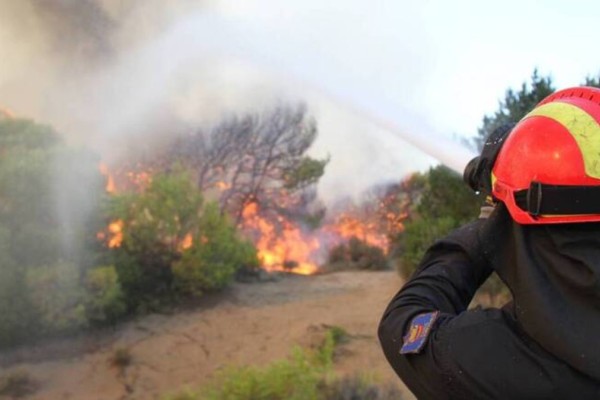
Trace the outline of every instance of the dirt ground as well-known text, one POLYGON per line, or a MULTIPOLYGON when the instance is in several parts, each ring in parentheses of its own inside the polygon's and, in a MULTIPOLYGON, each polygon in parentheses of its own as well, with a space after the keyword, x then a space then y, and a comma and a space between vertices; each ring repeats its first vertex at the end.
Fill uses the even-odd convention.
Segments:
POLYGON ((262 365, 287 356, 294 345, 309 346, 325 325, 337 325, 347 330, 353 338, 344 346, 334 368, 341 374, 364 372, 373 373, 384 382, 392 382, 406 392, 405 399, 413 398, 397 379, 383 357, 376 338, 376 327, 382 311, 402 282, 395 272, 341 272, 322 276, 287 276, 278 281, 235 285, 224 293, 208 297, 202 306, 172 315, 150 315, 125 324, 113 331, 100 334, 95 337, 84 337, 56 343, 49 343, 10 354, 0 354, 3 373, 19 370, 25 371, 39 382, 39 390, 28 398, 41 400, 64 399, 113 400, 157 399, 186 387, 197 388, 210 381, 216 371, 227 365, 262 365), (127 349, 132 357, 130 366, 121 371, 110 363, 117 349, 127 349))

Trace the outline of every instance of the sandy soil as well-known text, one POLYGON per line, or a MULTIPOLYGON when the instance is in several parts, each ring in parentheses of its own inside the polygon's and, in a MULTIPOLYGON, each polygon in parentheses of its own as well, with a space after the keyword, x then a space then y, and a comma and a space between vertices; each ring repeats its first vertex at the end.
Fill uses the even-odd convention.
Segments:
POLYGON ((386 304, 402 283, 394 272, 342 272, 333 274, 312 277, 288 276, 277 282, 270 282, 235 285, 225 293, 207 298, 204 306, 172 315, 150 315, 125 324, 116 330, 93 337, 78 338, 58 344, 46 344, 39 347, 4 356, 2 371, 25 370, 40 383, 40 388, 30 399, 87 399, 91 400, 142 399, 157 399, 186 387, 197 388, 209 381, 220 368, 229 365, 262 365, 287 356, 294 345, 310 345, 323 331, 323 325, 339 325, 352 334, 352 340, 345 344, 336 363, 336 370, 341 374, 364 372, 374 373, 384 382, 392 382, 403 388, 383 357, 376 338, 377 323, 386 304), (132 353, 132 364, 124 370, 112 366, 110 360, 118 348, 126 348, 132 353))

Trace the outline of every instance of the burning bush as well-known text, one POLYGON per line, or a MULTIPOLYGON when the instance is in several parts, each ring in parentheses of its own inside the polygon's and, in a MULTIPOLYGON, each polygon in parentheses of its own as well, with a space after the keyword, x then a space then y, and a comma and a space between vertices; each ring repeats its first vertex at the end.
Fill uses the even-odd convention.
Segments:
POLYGON ((183 172, 168 174, 157 174, 144 192, 115 195, 112 199, 109 213, 113 222, 106 233, 107 245, 113 249, 114 264, 130 307, 155 307, 161 302, 177 293, 198 294, 205 290, 220 288, 231 281, 236 270, 245 263, 256 263, 255 251, 246 243, 237 237, 234 227, 227 217, 220 213, 216 204, 212 203, 205 204, 200 191, 193 185, 189 175, 183 172), (109 229, 113 224, 117 224, 117 228, 109 229))

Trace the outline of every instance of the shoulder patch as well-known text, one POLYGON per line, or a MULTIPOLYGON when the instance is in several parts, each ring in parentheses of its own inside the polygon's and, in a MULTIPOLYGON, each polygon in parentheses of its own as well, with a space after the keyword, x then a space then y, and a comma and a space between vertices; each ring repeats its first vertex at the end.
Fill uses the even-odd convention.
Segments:
POLYGON ((423 347, 434 323, 438 317, 439 311, 420 314, 414 317, 411 322, 407 333, 403 339, 403 345, 400 350, 400 354, 404 354, 419 353, 423 347))

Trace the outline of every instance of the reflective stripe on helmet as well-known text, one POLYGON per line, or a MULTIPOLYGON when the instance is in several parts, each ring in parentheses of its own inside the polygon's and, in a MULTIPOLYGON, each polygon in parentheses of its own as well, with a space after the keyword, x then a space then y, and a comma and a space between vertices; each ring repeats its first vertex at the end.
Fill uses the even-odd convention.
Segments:
POLYGON ((554 120, 564 126, 573 137, 577 143, 582 155, 586 174, 590 177, 600 179, 600 126, 594 118, 582 109, 574 105, 564 102, 557 101, 539 106, 526 115, 523 119, 536 116, 543 116, 554 120))

